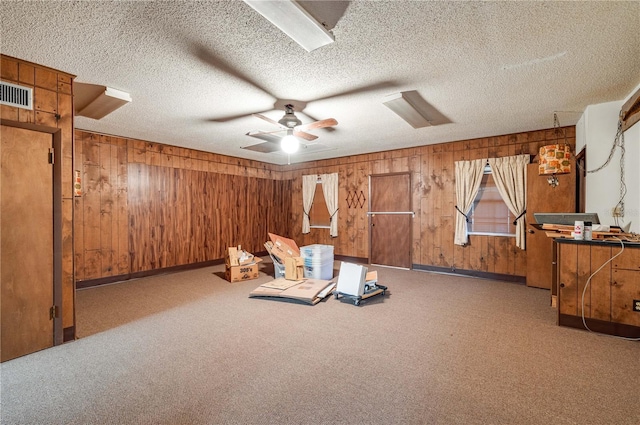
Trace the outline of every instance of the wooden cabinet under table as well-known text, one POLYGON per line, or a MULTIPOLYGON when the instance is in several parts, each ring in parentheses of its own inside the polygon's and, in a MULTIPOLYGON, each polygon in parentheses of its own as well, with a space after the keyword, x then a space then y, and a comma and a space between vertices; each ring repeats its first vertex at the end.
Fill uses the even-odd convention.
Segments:
POLYGON ((612 261, 608 261, 622 250, 621 242, 583 241, 557 239, 557 290, 558 324, 584 329, 583 317, 589 329, 596 332, 635 338, 640 337, 640 244, 625 242, 623 252, 612 261))

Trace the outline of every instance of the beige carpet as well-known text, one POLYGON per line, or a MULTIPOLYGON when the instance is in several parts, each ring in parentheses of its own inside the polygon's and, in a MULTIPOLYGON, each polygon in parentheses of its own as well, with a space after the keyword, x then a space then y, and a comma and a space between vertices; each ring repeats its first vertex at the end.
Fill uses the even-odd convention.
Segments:
POLYGON ((272 278, 263 272, 271 272, 267 258, 260 279, 232 284, 222 278, 223 265, 82 290, 76 295, 79 340, 1 364, 1 424, 640 424, 640 344, 554 325, 556 311, 549 306, 549 292, 512 283, 378 267, 380 283, 389 287, 386 296, 373 297, 358 307, 331 297, 315 306, 292 302, 247 297, 251 290, 272 278))

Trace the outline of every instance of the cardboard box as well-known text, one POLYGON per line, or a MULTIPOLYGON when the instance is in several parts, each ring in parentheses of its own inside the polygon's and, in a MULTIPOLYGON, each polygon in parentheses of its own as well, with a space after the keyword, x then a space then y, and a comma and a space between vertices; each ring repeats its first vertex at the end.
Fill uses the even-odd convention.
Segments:
POLYGON ((263 260, 259 258, 255 258, 253 263, 249 264, 233 266, 227 265, 225 272, 225 278, 230 282, 237 282, 255 279, 259 276, 258 264, 263 260))
POLYGON ((285 260, 285 280, 298 280, 303 279, 304 275, 304 260, 300 257, 286 257, 285 260))
POLYGON ((285 258, 294 257, 300 257, 300 252, 299 248, 296 243, 292 240, 281 236, 270 233, 268 234, 273 244, 271 248, 271 254, 275 256, 283 262, 285 258))
POLYGON ((306 279, 299 281, 289 281, 282 278, 261 285, 249 294, 250 297, 287 298, 305 302, 312 305, 316 304, 329 295, 335 286, 335 281, 331 281, 312 279, 306 279))
POLYGON ((225 259, 225 263, 226 267, 225 272, 225 278, 231 282, 236 282, 258 278, 259 273, 258 268, 258 263, 262 261, 262 259, 254 257, 254 255, 246 251, 241 249, 241 245, 237 247, 229 247, 227 250, 227 255, 225 259))
POLYGON ((254 255, 248 252, 241 249, 241 246, 236 247, 229 247, 227 251, 227 256, 225 260, 226 264, 230 266, 248 265, 254 263, 254 255))

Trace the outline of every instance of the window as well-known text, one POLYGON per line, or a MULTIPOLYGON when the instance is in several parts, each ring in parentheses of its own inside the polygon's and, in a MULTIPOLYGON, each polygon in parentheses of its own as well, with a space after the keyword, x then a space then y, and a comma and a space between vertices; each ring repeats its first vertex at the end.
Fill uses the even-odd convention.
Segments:
POLYGON ((337 237, 338 235, 338 179, 338 173, 330 173, 328 174, 315 174, 302 176, 302 233, 306 234, 310 233, 312 227, 317 228, 328 228, 330 237, 337 237))
POLYGON ((502 198, 496 186, 489 165, 485 169, 478 193, 475 199, 472 207, 468 215, 469 220, 467 224, 468 234, 515 236, 516 232, 516 227, 513 223, 515 217, 509 210, 502 198))
POLYGON ((316 186, 313 203, 309 213, 310 227, 313 228, 329 228, 331 223, 329 212, 326 204, 321 181, 319 180, 316 186))

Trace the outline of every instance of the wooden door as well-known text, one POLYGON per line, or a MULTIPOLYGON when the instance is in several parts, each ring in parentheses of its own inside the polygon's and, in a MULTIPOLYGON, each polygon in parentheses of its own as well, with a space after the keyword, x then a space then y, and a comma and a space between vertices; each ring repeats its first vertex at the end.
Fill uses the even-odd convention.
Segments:
MULTIPOLYGON (((526 220, 527 224, 526 247, 527 262, 526 281, 527 286, 551 289, 554 275, 553 240, 547 237, 544 231, 536 229, 532 224, 537 224, 533 213, 575 212, 575 198, 576 182, 575 162, 572 162, 572 173, 557 175, 559 185, 555 188, 549 185, 546 176, 538 175, 538 163, 528 164, 527 173, 527 207, 526 220)), ((555 295, 555 287, 552 294, 555 295)))
POLYGON ((53 168, 49 161, 49 154, 53 146, 51 134, 2 125, 1 132, 0 154, 1 160, 0 197, 0 270, 2 307, 0 316, 1 330, 0 361, 5 361, 52 346, 54 342, 54 322, 50 317, 50 310, 54 303, 53 296, 53 245, 54 216, 53 211, 53 168))
POLYGON ((411 268, 411 254, 412 226, 413 214, 411 208, 411 191, 410 174, 404 173, 402 174, 378 175, 370 176, 370 204, 369 208, 370 226, 370 263, 403 268, 411 268))

